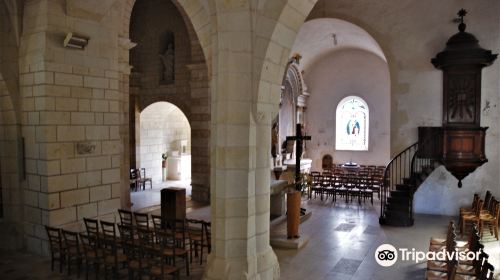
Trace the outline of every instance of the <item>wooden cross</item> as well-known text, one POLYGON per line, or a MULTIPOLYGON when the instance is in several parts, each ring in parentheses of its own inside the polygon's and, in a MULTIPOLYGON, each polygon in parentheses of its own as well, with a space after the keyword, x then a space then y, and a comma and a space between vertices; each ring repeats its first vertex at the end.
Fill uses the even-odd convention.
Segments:
POLYGON ((295 176, 295 182, 297 188, 300 181, 300 167, 302 152, 302 147, 303 141, 310 140, 311 140, 311 136, 302 135, 301 126, 301 124, 297 124, 296 127, 296 136, 288 136, 286 137, 286 141, 297 141, 296 144, 296 155, 295 176))

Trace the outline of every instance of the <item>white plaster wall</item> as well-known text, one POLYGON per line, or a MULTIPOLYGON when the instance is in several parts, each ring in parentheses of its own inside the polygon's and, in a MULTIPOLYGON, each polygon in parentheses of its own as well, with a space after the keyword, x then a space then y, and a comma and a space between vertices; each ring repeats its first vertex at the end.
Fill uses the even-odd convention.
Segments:
POLYGON ((340 163, 352 160, 361 164, 371 164, 382 165, 388 162, 390 154, 390 84, 389 73, 386 62, 375 54, 359 49, 345 49, 330 53, 318 60, 318 63, 310 67, 310 71, 305 73, 304 78, 311 95, 308 102, 306 121, 308 134, 312 135, 312 140, 307 145, 307 156, 313 159, 313 169, 321 170, 321 160, 324 154, 332 154, 334 162, 340 163), (359 96, 365 100, 369 107, 369 151, 335 151, 336 111, 338 103, 349 94, 359 96))
POLYGON ((162 153, 168 151, 170 156, 173 151, 180 151, 179 141, 184 140, 188 140, 187 154, 190 154, 191 138, 190 126, 186 117, 178 107, 166 102, 158 102, 149 106, 142 111, 140 119, 140 141, 139 148, 141 161, 137 164, 138 168, 146 168, 147 176, 152 177, 154 182, 161 182, 162 178, 161 172, 162 160, 162 153))
MULTIPOLYGON (((414 197, 414 211, 417 213, 455 216, 459 214, 459 206, 470 206, 472 202, 473 194, 478 193, 484 199, 486 190, 497 191, 491 185, 492 176, 488 176, 487 166, 481 167, 473 173, 468 176, 464 181, 464 186, 460 190, 457 186, 458 180, 446 170, 443 165, 436 169, 418 189, 414 197)), ((493 175, 493 173, 488 174, 493 175)))

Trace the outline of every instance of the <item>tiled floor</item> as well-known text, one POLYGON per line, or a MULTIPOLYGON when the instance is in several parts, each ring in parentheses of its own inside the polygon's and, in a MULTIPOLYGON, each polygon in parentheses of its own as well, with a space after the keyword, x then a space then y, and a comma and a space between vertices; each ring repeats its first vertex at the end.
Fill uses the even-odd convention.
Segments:
MULTIPOLYGON (((275 250, 280 263, 281 279, 338 279, 342 280, 355 279, 363 280, 390 279, 424 279, 425 269, 425 262, 418 263, 399 261, 393 266, 387 268, 379 266, 376 262, 374 257, 376 248, 380 245, 386 243, 391 244, 398 248, 405 248, 427 251, 430 236, 445 237, 448 222, 454 217, 423 215, 416 215, 414 227, 383 227, 378 224, 378 205, 349 203, 332 204, 331 200, 323 202, 317 199, 306 203, 308 209, 312 210, 313 214, 311 218, 301 225, 301 233, 310 235, 310 240, 307 245, 298 251, 290 250, 275 250)), ((484 238, 483 244, 490 256, 490 261, 500 273, 500 243, 490 236, 484 238)), ((500 275, 496 278, 500 279, 500 275)))
MULTIPOLYGON (((415 216, 415 226, 406 228, 388 227, 381 227, 378 223, 378 206, 369 204, 359 205, 355 203, 347 204, 343 203, 333 204, 329 201, 323 202, 317 199, 306 202, 307 208, 313 211, 313 216, 301 225, 301 233, 310 235, 311 239, 307 245, 298 251, 292 250, 275 250, 280 263, 281 279, 291 280, 296 279, 338 279, 342 280, 355 279, 371 280, 382 279, 409 280, 424 279, 425 265, 424 261, 419 263, 399 261, 393 266, 388 268, 381 267, 375 262, 374 255, 376 248, 381 244, 388 243, 393 245, 397 248, 406 247, 424 251, 428 249, 428 244, 430 236, 444 236, 448 222, 453 217, 422 215, 415 216)), ((74 279, 55 273, 50 272, 50 262, 45 258, 35 257, 25 253, 0 252, 0 279, 74 279)), ((500 243, 488 235, 482 242, 490 256, 490 261, 500 273, 500 243)), ((188 209, 188 217, 208 220, 210 217, 210 208, 207 206, 188 209)), ((182 279, 201 279, 203 268, 193 263, 192 273, 189 278, 182 273, 182 279)), ((160 210, 152 208, 152 212, 160 210)))

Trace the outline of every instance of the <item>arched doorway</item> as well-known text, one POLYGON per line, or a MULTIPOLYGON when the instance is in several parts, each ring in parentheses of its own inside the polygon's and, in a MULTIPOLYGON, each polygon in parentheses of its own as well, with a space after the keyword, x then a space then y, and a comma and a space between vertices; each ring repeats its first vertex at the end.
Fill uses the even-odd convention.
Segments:
POLYGON ((132 192, 131 197, 133 205, 133 209, 139 209, 160 204, 160 199, 159 192, 163 188, 172 186, 186 188, 186 194, 191 197, 191 127, 186 116, 178 107, 171 103, 167 102, 157 102, 148 106, 140 112, 139 122, 136 128, 139 131, 136 136, 136 160, 135 165, 136 169, 142 170, 146 178, 151 178, 152 182, 139 187, 132 192), (139 192, 146 191, 146 194, 139 192))
POLYGON ((210 155, 209 148, 211 112, 210 107, 210 95, 208 83, 208 69, 200 42, 188 15, 181 5, 175 1, 147 0, 138 0, 134 2, 130 20, 130 38, 136 45, 130 52, 130 63, 132 67, 130 77, 130 165, 135 169, 139 155, 136 150, 136 140, 140 139, 139 121, 141 112, 148 106, 157 102, 169 102, 180 108, 191 126, 193 138, 190 148, 193 152, 191 164, 191 171, 192 200, 208 204, 210 196, 210 155))

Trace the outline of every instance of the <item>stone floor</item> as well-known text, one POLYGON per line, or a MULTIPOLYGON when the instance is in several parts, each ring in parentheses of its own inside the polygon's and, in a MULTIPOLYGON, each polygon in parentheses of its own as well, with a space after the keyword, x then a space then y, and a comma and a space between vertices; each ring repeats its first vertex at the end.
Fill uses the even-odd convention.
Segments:
POLYGON ((153 206, 160 205, 161 199, 160 191, 164 188, 169 187, 180 187, 186 189, 186 196, 191 197, 191 189, 190 180, 170 180, 159 183, 154 183, 152 188, 149 188, 149 184, 146 185, 147 189, 131 192, 132 211, 134 211, 153 206))
MULTIPOLYGON (((409 280, 424 279, 425 267, 424 261, 419 263, 399 261, 392 267, 385 268, 378 265, 375 260, 374 253, 378 245, 386 243, 391 244, 398 248, 406 247, 424 251, 428 249, 428 243, 431 236, 445 236, 447 224, 454 217, 423 215, 415 215, 415 226, 406 228, 388 227, 382 227, 378 224, 379 208, 376 200, 374 206, 368 203, 360 205, 353 203, 348 204, 342 203, 333 204, 329 201, 322 202, 318 199, 305 202, 307 208, 313 211, 313 215, 301 227, 301 233, 310 235, 311 239, 306 246, 299 250, 275 250, 279 260, 281 273, 281 279, 291 280, 296 279, 374 279, 402 279, 409 280)), ((59 274, 50 272, 50 263, 48 259, 21 253, 4 252, 0 251, 0 279, 74 279, 59 274)), ((490 236, 485 236, 483 243, 490 256, 490 261, 497 269, 497 280, 500 278, 500 243, 490 236)), ((210 209, 207 205, 188 208, 187 217, 210 220, 210 209)), ((193 264, 191 277, 187 277, 182 272, 181 279, 200 279, 204 269, 197 264, 193 264)), ((272 231, 278 231, 283 230, 279 226, 272 231)), ((152 212, 160 210, 153 207, 152 212)))
MULTIPOLYGON (((393 279, 424 279, 426 265, 424 261, 419 263, 398 261, 394 266, 386 268, 378 265, 375 260, 375 251, 379 245, 387 243, 399 248, 406 248, 427 251, 430 237, 444 237, 446 233, 448 222, 455 217, 424 215, 416 215, 414 227, 383 227, 378 224, 379 210, 379 205, 349 203, 332 204, 330 200, 323 202, 317 198, 307 202, 307 208, 312 210, 313 214, 301 227, 301 233, 310 235, 310 240, 307 245, 298 251, 290 250, 275 250, 279 260, 281 273, 281 279, 291 280, 296 279, 358 279, 362 280, 393 279)), ((500 243, 490 236, 485 236, 483 242, 487 252, 490 256, 490 261, 497 269, 498 274, 496 279, 500 279, 500 243)))

